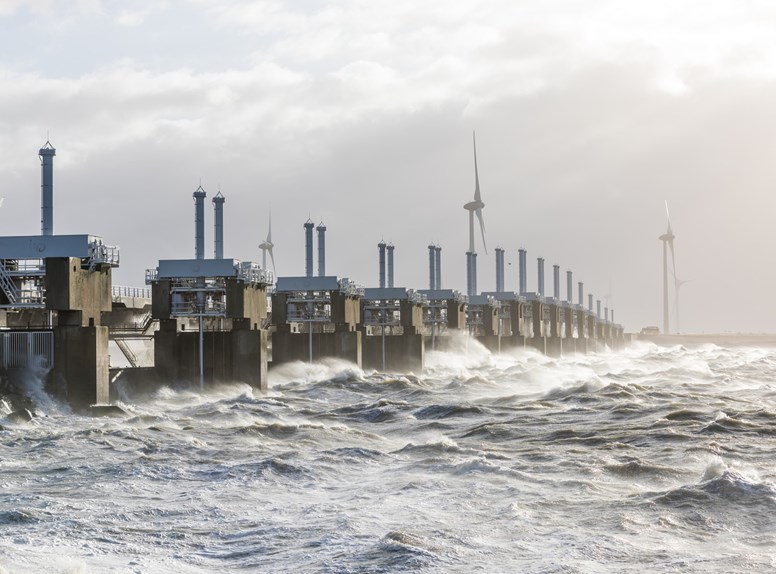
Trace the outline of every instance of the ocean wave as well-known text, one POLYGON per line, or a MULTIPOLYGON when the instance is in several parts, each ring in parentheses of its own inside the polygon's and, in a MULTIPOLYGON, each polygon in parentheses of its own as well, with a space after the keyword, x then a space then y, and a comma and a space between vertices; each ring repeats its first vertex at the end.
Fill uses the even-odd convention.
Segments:
POLYGON ((428 419, 442 419, 450 417, 480 415, 487 415, 491 411, 474 405, 460 404, 448 404, 446 405, 432 405, 425 407, 413 412, 413 416, 417 419, 421 420, 428 419))
POLYGON ((648 478, 652 479, 656 478, 665 479, 677 476, 678 472, 675 468, 648 462, 640 459, 634 459, 626 462, 612 463, 603 466, 603 469, 610 474, 625 478, 634 479, 648 478))

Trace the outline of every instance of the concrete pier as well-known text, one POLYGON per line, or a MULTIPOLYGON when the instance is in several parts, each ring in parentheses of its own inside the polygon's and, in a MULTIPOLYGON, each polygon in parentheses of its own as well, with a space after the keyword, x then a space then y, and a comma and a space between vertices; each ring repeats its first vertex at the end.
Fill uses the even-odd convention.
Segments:
POLYGON ((437 350, 442 350, 446 348, 447 340, 450 335, 465 333, 467 328, 466 322, 467 302, 467 297, 455 290, 449 289, 426 289, 418 292, 426 298, 423 318, 424 328, 423 333, 425 338, 424 349, 437 350))
POLYGON ((423 370, 425 346, 423 335, 423 312, 426 299, 418 292, 402 288, 366 288, 361 303, 362 362, 365 369, 375 369, 383 371, 405 372, 410 371, 418 373, 423 370))
POLYGON ((271 281, 271 275, 253 263, 227 259, 195 260, 161 260, 157 269, 147 271, 147 280, 152 290, 152 317, 159 321, 159 329, 154 335, 154 363, 159 378, 169 382, 186 382, 190 384, 212 384, 218 382, 242 382, 262 391, 267 389, 267 331, 263 327, 267 317, 267 286, 271 281))
POLYGON ((360 302, 365 290, 348 279, 331 276, 316 277, 307 276, 303 277, 278 277, 276 288, 272 296, 272 324, 275 330, 272 334, 272 366, 295 360, 316 361, 326 357, 340 358, 362 366, 362 332, 357 328, 361 322, 360 302))
POLYGON ((497 353, 501 351, 502 324, 501 317, 501 302, 494 297, 482 294, 469 297, 466 313, 467 321, 467 328, 470 335, 476 339, 492 352, 497 353))

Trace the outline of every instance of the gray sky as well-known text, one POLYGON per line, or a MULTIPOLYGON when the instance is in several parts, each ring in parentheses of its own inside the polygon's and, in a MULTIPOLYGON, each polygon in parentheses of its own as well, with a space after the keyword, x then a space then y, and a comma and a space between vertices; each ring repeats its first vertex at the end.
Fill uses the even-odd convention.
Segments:
MULTIPOLYGON (((494 246, 506 248, 507 289, 517 289, 517 247, 528 249, 530 291, 536 288, 536 256, 546 258, 549 291, 554 262, 568 269, 599 298, 610 293, 617 320, 631 330, 661 323, 661 235, 665 230, 664 199, 670 204, 679 278, 691 281, 682 288, 682 331, 776 331, 774 255, 776 200, 776 4, 766 0, 667 1, 663 0, 505 0, 426 2, 403 0, 282 1, 0 0, 0 194, 6 197, 0 216, 4 235, 39 233, 39 149, 49 135, 57 150, 55 169, 55 233, 94 233, 121 247, 122 265, 113 278, 117 285, 143 285, 144 271, 159 259, 193 257, 193 191, 201 181, 210 198, 220 189, 225 196, 225 256, 258 261, 271 204, 278 275, 303 274, 303 222, 309 217, 327 224, 327 271, 373 287, 377 282, 377 243, 383 238, 396 244, 396 284, 427 288, 427 244, 442 244, 443 286, 464 290, 468 216, 462 205, 473 197, 474 181, 471 135, 475 129, 489 254, 479 249, 479 287, 495 289, 494 246)), ((212 254, 212 209, 207 212, 207 253, 212 254)))

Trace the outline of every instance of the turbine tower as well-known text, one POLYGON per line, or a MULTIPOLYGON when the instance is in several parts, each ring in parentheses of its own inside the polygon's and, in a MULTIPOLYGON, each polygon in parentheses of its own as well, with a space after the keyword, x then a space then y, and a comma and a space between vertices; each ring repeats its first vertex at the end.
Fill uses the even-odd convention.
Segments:
POLYGON ((269 229, 267 237, 259 246, 262 251, 262 269, 266 271, 267 269, 267 260, 266 262, 267 253, 269 253, 272 264, 273 270, 273 274, 275 274, 275 265, 273 251, 274 244, 273 244, 271 236, 271 210, 269 213, 269 229))
POLYGON ((467 295, 472 296, 477 295, 477 279, 476 260, 477 254, 475 249, 474 234, 474 216, 476 215, 479 221, 482 235, 483 247, 487 255, 487 248, 485 242, 485 230, 482 210, 485 205, 482 201, 479 184, 476 148, 476 137, 473 132, 474 159, 475 171, 475 189, 474 200, 469 202, 464 205, 464 209, 469 210, 469 249, 466 254, 467 258, 467 295))
POLYGON ((670 223, 670 219, 667 202, 666 200, 665 204, 667 220, 667 232, 658 238, 663 242, 663 332, 669 335, 669 305, 668 282, 668 251, 670 248, 673 270, 673 276, 676 277, 675 272, 674 246, 673 242, 675 237, 672 231, 670 223))

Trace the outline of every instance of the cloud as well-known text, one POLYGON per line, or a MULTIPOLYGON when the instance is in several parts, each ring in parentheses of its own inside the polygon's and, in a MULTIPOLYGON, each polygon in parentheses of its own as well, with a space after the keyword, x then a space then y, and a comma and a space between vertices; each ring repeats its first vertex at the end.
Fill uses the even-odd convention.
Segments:
MULTIPOLYGON (((467 219, 462 206, 473 193, 472 130, 477 129, 480 173, 489 243, 505 245, 509 261, 519 245, 569 269, 595 293, 606 291, 611 277, 620 319, 635 329, 659 316, 660 233, 664 228, 662 200, 671 202, 683 279, 693 279, 683 320, 699 329, 713 321, 704 312, 738 285, 729 277, 715 277, 714 253, 740 257, 728 265, 763 300, 776 271, 752 271, 754 262, 744 251, 776 241, 763 215, 776 210, 769 189, 775 183, 768 158, 774 151, 774 58, 769 37, 774 15, 769 3, 716 2, 701 14, 670 2, 455 2, 440 4, 397 1, 311 3, 190 1, 184 11, 138 3, 130 11, 110 3, 69 4, 31 26, 26 6, 0 0, 0 11, 35 30, 29 37, 18 32, 19 50, 31 60, 0 60, 0 162, 6 199, 0 218, 6 233, 36 232, 39 182, 36 153, 49 128, 56 147, 57 231, 93 232, 123 247, 119 282, 137 283, 158 258, 189 256, 191 249, 191 193, 201 180, 211 195, 220 184, 226 198, 226 251, 239 258, 258 259, 257 242, 266 235, 266 208, 272 203, 278 272, 289 275, 301 272, 301 224, 310 215, 328 224, 331 271, 373 283, 375 247, 381 236, 397 245, 397 280, 410 286, 425 285, 425 247, 431 240, 443 244, 444 284, 462 288, 467 219), (75 14, 50 45, 40 41, 67 7, 75 14), (729 230, 735 239, 725 243, 719 230, 729 230)), ((492 288, 492 260, 480 257, 480 286, 492 288)), ((751 330, 776 318, 772 311, 748 319, 751 330)))

